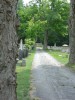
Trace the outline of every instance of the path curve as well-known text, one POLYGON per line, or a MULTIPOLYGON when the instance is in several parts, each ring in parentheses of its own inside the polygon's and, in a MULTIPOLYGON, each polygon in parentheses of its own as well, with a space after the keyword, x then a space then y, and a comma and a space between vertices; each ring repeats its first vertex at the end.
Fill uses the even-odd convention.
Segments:
POLYGON ((32 77, 34 85, 36 89, 36 91, 32 94, 36 97, 40 98, 42 100, 75 100, 75 74, 71 72, 66 68, 62 67, 60 63, 57 61, 51 56, 47 53, 43 51, 37 51, 34 58, 32 72, 32 77))

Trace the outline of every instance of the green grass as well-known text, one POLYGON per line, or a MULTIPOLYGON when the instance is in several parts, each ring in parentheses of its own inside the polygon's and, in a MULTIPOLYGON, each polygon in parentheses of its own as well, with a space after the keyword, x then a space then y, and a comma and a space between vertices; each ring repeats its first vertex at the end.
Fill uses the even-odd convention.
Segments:
POLYGON ((75 73, 75 64, 71 64, 67 63, 66 66, 67 67, 72 71, 75 73))
POLYGON ((29 94, 30 86, 30 79, 31 71, 32 63, 34 55, 34 52, 33 52, 29 55, 30 56, 26 58, 26 66, 17 66, 19 65, 16 66, 17 78, 17 96, 18 100, 30 100, 29 94))
POLYGON ((50 50, 46 51, 50 54, 57 60, 63 64, 69 63, 68 62, 69 55, 66 53, 64 53, 60 51, 48 51, 50 50))
POLYGON ((56 60, 65 65, 65 67, 69 68, 71 71, 75 72, 75 65, 73 63, 73 65, 68 63, 69 58, 69 54, 65 53, 60 52, 62 51, 51 51, 47 50, 48 53, 53 56, 56 60), (58 56, 61 55, 63 56, 58 56))

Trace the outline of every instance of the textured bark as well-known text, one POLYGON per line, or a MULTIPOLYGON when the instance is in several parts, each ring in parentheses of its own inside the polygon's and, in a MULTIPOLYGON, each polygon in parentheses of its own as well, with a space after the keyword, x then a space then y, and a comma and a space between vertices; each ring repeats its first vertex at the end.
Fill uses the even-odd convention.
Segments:
POLYGON ((16 80, 15 76, 16 78, 15 71, 16 60, 17 50, 17 42, 16 27, 16 14, 17 0, 0 0, 0 100, 15 100, 17 99, 16 94, 16 80))
POLYGON ((69 36, 70 42, 70 52, 69 63, 71 64, 75 64, 75 0, 71 0, 71 4, 70 13, 70 22, 69 20, 70 32, 69 36))
POLYGON ((47 47, 48 37, 48 32, 47 30, 44 34, 44 48, 46 51, 47 47))

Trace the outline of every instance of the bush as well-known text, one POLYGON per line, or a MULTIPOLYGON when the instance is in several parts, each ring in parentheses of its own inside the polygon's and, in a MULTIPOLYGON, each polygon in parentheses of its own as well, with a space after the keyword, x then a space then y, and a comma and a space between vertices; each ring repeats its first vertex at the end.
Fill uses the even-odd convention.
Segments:
POLYGON ((33 49, 34 45, 35 45, 35 41, 30 39, 29 37, 29 39, 25 39, 25 44, 26 48, 30 49, 29 50, 33 49))

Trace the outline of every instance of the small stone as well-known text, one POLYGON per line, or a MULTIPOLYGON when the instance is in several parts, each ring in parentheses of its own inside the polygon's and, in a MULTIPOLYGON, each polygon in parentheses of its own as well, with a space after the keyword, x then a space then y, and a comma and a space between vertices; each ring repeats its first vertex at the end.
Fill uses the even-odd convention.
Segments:
POLYGON ((22 59, 22 66, 26 66, 26 60, 24 59, 22 59))

